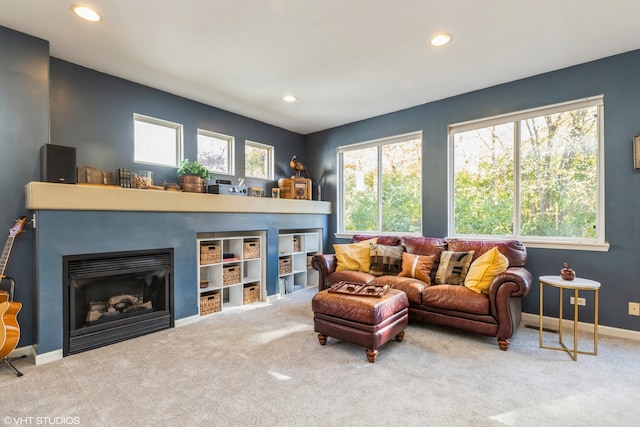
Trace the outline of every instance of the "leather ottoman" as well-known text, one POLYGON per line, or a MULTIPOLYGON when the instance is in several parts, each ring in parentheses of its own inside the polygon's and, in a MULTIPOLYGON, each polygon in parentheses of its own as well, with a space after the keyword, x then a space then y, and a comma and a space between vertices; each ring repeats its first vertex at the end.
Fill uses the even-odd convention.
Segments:
POLYGON ((368 361, 374 363, 378 352, 378 348, 393 338, 401 342, 404 336, 404 330, 408 324, 408 298, 404 292, 393 289, 388 289, 385 294, 380 297, 350 295, 335 293, 324 290, 317 293, 312 300, 312 309, 314 313, 314 329, 318 334, 318 338, 321 345, 325 345, 328 336, 365 347, 368 361))

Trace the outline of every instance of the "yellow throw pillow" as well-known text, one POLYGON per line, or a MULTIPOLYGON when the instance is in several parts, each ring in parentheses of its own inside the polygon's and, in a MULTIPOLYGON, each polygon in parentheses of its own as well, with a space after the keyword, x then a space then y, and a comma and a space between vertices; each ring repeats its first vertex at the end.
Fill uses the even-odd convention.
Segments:
POLYGON ((397 275, 403 277, 410 277, 418 279, 430 284, 431 282, 430 274, 436 255, 423 256, 402 252, 402 271, 397 275))
POLYGON ((337 260, 336 271, 346 270, 355 271, 369 272, 370 268, 370 244, 375 244, 378 238, 374 238, 356 243, 346 244, 337 244, 333 245, 337 260))
POLYGON ((478 257, 470 266, 466 277, 464 283, 466 287, 478 293, 488 293, 491 284, 496 275, 506 270, 509 264, 508 258, 498 251, 498 247, 494 247, 478 257))

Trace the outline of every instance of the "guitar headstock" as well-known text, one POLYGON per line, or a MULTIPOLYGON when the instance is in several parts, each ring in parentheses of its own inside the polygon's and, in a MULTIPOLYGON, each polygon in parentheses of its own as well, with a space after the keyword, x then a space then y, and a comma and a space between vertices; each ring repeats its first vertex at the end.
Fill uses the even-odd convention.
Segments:
POLYGON ((20 219, 16 220, 15 224, 14 225, 10 230, 9 236, 15 236, 21 233, 22 232, 27 221, 27 220, 26 216, 22 216, 20 219))

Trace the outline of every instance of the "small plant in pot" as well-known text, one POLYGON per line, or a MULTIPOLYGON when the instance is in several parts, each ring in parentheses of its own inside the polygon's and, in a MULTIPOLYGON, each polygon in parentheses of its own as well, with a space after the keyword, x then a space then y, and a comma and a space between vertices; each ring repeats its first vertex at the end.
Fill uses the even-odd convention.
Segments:
POLYGON ((184 159, 177 171, 177 175, 180 182, 181 189, 186 192, 197 192, 201 193, 205 192, 205 187, 206 179, 210 178, 210 174, 207 168, 203 164, 196 160, 194 161, 189 161, 189 159, 184 159))

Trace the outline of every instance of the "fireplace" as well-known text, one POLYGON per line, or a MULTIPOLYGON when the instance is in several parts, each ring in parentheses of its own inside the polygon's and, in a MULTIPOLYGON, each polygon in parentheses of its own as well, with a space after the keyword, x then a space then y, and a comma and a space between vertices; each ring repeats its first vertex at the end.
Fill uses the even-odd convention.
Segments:
POLYGON ((174 323, 172 311, 173 277, 173 248, 63 256, 63 310, 64 316, 63 335, 63 355, 66 356, 111 344, 172 327, 174 323))

